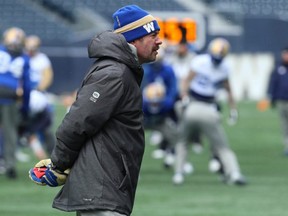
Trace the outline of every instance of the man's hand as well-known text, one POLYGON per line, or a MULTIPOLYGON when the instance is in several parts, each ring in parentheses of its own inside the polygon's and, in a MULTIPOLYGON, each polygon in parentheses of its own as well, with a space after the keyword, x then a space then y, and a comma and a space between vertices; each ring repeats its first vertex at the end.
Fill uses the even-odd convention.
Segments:
POLYGON ((35 165, 35 167, 29 170, 29 176, 32 181, 37 184, 43 186, 47 185, 51 187, 55 187, 60 186, 65 184, 68 175, 70 171, 70 169, 64 170, 66 171, 61 171, 56 168, 52 165, 51 159, 44 159, 46 160, 42 160, 35 165))
POLYGON ((232 125, 231 126, 236 124, 238 120, 238 113, 237 109, 230 109, 229 116, 227 120, 228 125, 232 125))

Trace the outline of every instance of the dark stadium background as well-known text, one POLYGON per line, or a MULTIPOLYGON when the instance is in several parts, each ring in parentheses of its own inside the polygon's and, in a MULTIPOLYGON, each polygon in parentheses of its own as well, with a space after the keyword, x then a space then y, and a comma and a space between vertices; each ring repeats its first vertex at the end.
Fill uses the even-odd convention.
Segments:
POLYGON ((50 89, 51 93, 60 94, 64 92, 71 91, 78 87, 83 76, 91 63, 91 60, 87 58, 87 53, 86 48, 91 37, 102 30, 111 29, 113 23, 111 14, 120 7, 127 4, 137 4, 148 11, 171 12, 199 13, 204 17, 205 41, 208 41, 213 38, 219 36, 223 36, 229 39, 233 48, 232 53, 255 53, 268 52, 273 54, 277 59, 280 49, 288 45, 287 41, 288 31, 288 5, 286 0, 205 0, 201 1, 185 0, 140 0, 136 1, 128 0, 24 0, 0 0, 0 33, 3 33, 5 29, 13 26, 17 26, 23 28, 27 34, 38 34, 42 39, 42 51, 46 52, 51 59, 55 73, 54 83, 50 89), (223 22, 215 22, 216 19, 223 22))

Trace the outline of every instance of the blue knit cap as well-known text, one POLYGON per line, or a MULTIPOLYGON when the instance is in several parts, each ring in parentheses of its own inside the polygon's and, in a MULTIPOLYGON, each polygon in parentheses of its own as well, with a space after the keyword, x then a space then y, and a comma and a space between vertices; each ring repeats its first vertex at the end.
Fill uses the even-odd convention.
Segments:
POLYGON ((127 42, 130 42, 134 40, 142 37, 151 33, 155 31, 159 31, 160 29, 158 24, 155 18, 147 12, 136 5, 129 5, 119 9, 113 14, 114 26, 114 32, 123 34, 126 39, 127 42))

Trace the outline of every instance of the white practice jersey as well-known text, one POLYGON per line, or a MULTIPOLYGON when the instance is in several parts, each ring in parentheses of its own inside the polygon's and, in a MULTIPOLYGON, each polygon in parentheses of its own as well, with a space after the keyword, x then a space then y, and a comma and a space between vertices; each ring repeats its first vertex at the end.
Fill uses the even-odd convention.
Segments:
POLYGON ((188 76, 190 69, 190 65, 192 61, 192 60, 195 56, 195 54, 193 53, 188 53, 187 55, 182 57, 176 56, 172 57, 170 61, 169 62, 172 66, 174 70, 176 77, 178 80, 182 80, 186 78, 188 76))
POLYGON ((190 71, 190 67, 192 60, 195 56, 195 54, 190 52, 188 54, 182 57, 180 57, 177 55, 173 56, 169 61, 169 62, 172 66, 177 80, 177 87, 180 91, 183 80, 186 79, 190 71))
POLYGON ((43 70, 49 67, 51 67, 51 62, 47 56, 46 54, 42 53, 38 53, 30 59, 30 76, 31 82, 32 82, 34 87, 37 87, 43 75, 43 70))
POLYGON ((29 105, 30 111, 32 115, 35 114, 39 113, 45 110, 45 109, 48 105, 49 104, 49 100, 46 94, 40 91, 36 90, 32 90, 30 94, 30 98, 29 105))
POLYGON ((217 91, 220 86, 218 85, 224 80, 228 79, 229 72, 229 68, 227 62, 228 61, 223 60, 219 65, 215 66, 211 60, 211 56, 208 54, 202 54, 195 57, 194 58, 191 63, 191 70, 196 73, 195 77, 193 79, 190 84, 190 90, 202 96, 209 97, 214 97, 217 91))

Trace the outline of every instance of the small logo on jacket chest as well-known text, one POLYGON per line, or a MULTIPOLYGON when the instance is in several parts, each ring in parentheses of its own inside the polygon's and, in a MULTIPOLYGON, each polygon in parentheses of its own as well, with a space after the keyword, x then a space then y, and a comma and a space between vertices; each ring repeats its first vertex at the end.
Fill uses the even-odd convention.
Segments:
POLYGON ((92 94, 91 98, 90 96, 90 101, 94 102, 95 103, 100 96, 100 93, 96 91, 95 90, 92 94))

